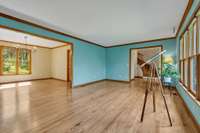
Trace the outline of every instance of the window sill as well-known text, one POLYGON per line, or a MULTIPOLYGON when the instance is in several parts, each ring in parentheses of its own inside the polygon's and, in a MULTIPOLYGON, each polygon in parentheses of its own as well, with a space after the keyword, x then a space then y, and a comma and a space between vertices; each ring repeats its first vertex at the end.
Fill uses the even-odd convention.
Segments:
POLYGON ((194 95, 189 91, 187 89, 180 81, 179 83, 183 89, 191 98, 199 107, 200 105, 200 101, 198 101, 194 95))
POLYGON ((27 75, 31 75, 31 73, 29 74, 4 74, 0 75, 1 76, 16 76, 25 75, 23 76, 27 75))

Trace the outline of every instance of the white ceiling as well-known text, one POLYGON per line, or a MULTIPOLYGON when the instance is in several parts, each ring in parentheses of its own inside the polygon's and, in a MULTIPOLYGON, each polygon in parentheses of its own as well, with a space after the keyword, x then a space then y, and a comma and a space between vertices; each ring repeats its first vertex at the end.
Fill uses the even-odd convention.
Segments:
POLYGON ((50 40, 27 34, 19 32, 18 32, 11 30, 0 28, 0 40, 4 41, 19 42, 17 43, 30 44, 32 45, 39 46, 47 47, 51 48, 64 45, 64 43, 50 40))
POLYGON ((14 16, 34 22, 41 25, 61 31, 74 36, 106 46, 116 45, 121 44, 148 40, 169 37, 175 36, 175 33, 173 33, 173 27, 177 29, 183 15, 188 2, 188 0, 0 0, 0 11, 14 16))

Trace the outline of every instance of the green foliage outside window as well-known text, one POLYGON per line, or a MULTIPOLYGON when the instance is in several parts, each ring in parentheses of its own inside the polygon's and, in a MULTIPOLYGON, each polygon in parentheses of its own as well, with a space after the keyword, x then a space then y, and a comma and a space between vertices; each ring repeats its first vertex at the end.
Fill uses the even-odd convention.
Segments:
POLYGON ((14 48, 4 48, 2 52, 3 56, 3 74, 16 74, 16 49, 14 48))
POLYGON ((22 74, 29 74, 30 73, 29 66, 30 55, 28 50, 24 49, 21 49, 19 52, 19 73, 22 74))
POLYGON ((16 48, 8 47, 3 47, 2 52, 2 69, 3 67, 2 72, 3 75, 22 74, 30 74, 30 62, 29 64, 31 56, 29 55, 31 55, 30 50, 24 49, 19 49, 17 50, 16 48), (18 74, 17 72, 18 69, 18 74), (18 60, 17 58, 18 56, 18 60), (17 65, 18 63, 18 67, 17 65))

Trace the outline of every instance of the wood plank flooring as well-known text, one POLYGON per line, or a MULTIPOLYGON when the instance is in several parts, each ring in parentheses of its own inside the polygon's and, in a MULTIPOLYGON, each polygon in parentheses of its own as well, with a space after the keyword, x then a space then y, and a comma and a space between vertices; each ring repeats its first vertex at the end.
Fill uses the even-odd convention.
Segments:
POLYGON ((131 84, 108 81, 104 81, 83 87, 76 88, 71 91, 70 89, 66 89, 66 83, 61 81, 53 80, 45 80, 28 82, 24 82, 13 84, 0 85, 0 133, 76 133, 194 133, 198 132, 190 122, 189 124, 182 119, 181 114, 184 115, 184 119, 190 119, 184 111, 184 108, 177 102, 178 96, 166 94, 166 97, 173 123, 173 127, 170 128, 165 108, 161 97, 159 91, 156 92, 156 106, 157 108, 156 113, 153 113, 152 97, 149 95, 146 109, 143 123, 139 122, 141 114, 141 110, 144 97, 144 87, 145 85, 143 81, 138 79, 139 80, 132 81, 131 84), (182 113, 178 113, 181 109, 182 113))

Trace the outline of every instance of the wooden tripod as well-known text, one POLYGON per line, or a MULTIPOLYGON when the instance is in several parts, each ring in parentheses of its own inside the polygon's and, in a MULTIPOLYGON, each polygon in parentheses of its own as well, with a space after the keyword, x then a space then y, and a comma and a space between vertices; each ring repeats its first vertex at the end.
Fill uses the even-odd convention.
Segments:
POLYGON ((156 64, 154 62, 150 64, 151 66, 151 70, 150 77, 147 77, 146 83, 146 87, 144 101, 142 111, 141 117, 140 121, 143 122, 144 115, 147 99, 147 98, 149 91, 152 91, 153 101, 153 112, 157 111, 156 110, 155 97, 155 89, 159 89, 161 93, 164 103, 167 113, 170 124, 171 127, 172 125, 172 123, 168 107, 165 96, 164 97, 163 90, 164 92, 163 87, 163 86, 160 78, 156 64))

